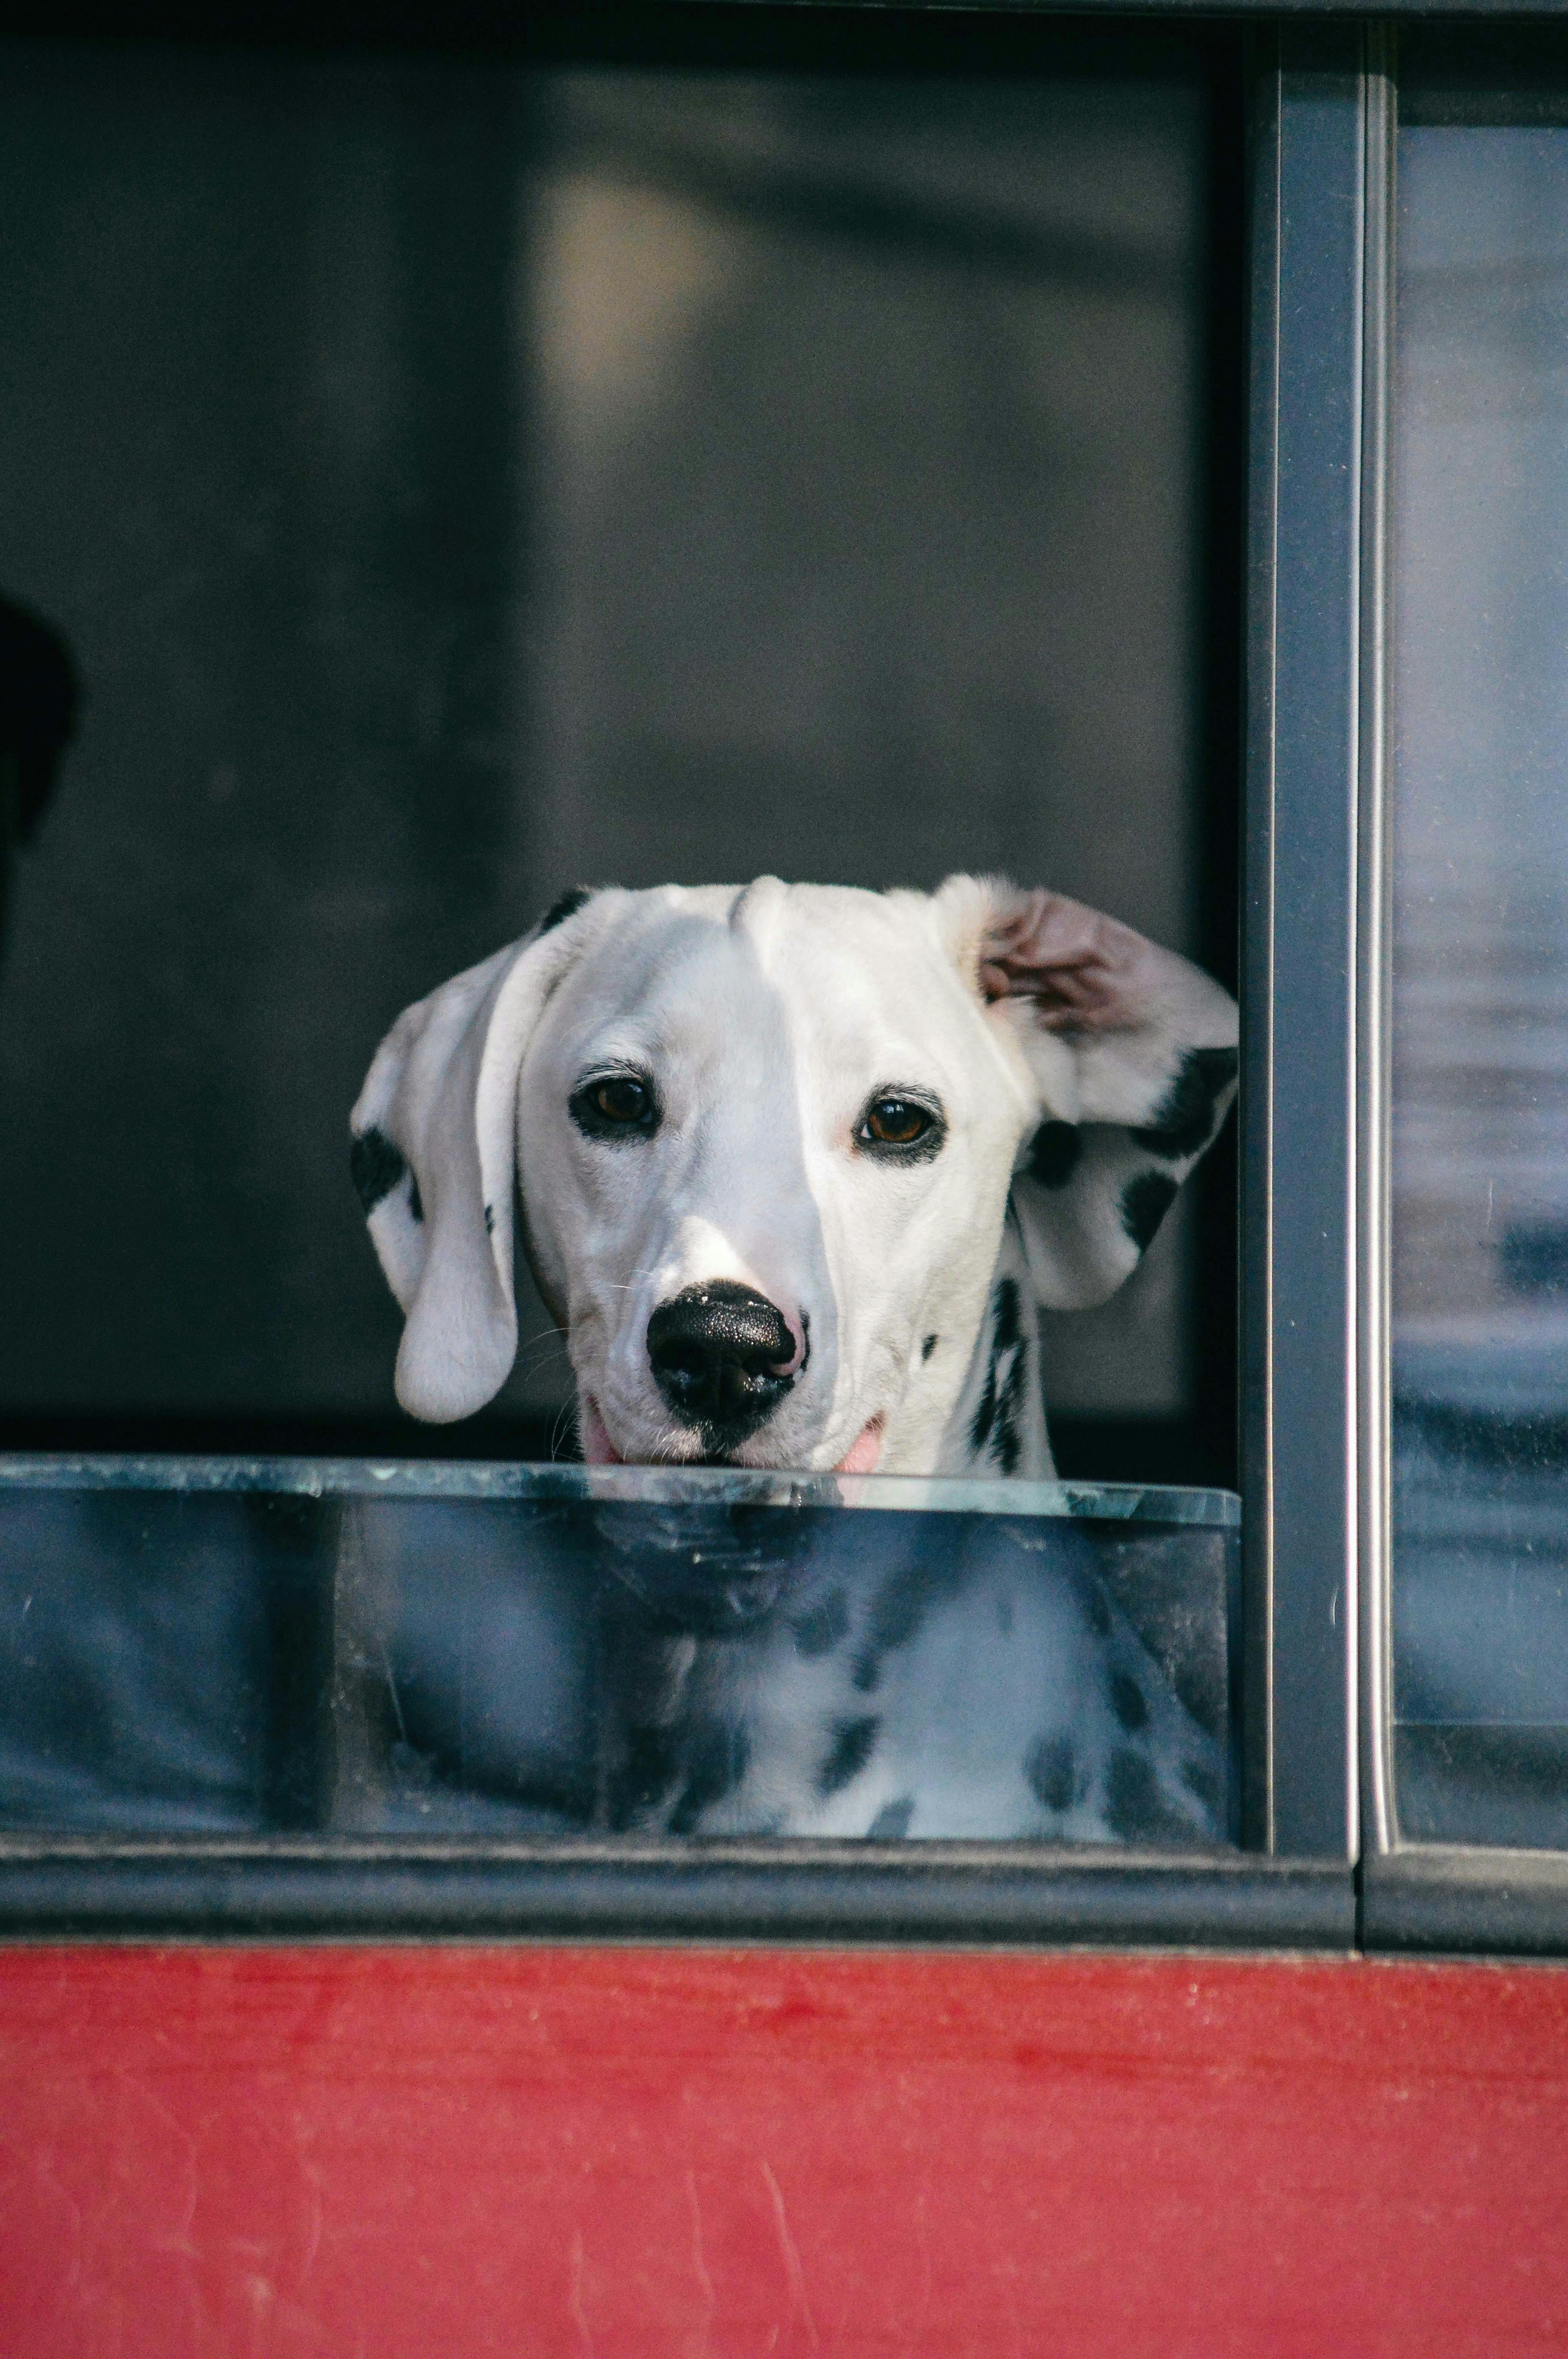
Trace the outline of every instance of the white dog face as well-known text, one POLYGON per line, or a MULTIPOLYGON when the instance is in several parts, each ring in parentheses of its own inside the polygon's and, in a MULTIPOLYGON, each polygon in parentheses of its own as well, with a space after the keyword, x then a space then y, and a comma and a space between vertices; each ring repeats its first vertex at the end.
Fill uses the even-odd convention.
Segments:
POLYGON ((1025 1068, 946 951, 934 903, 763 881, 749 889, 630 896, 552 997, 524 1062, 518 1103, 519 1166, 534 1265, 545 1297, 567 1328, 589 1454, 822 1468, 923 1464, 940 1438, 968 1364, 991 1275, 1016 1146, 1034 1110, 1025 1068))
POLYGON ((540 1290, 567 1333, 589 1458, 928 1473, 940 1462, 989 1302, 1011 1192, 1034 1298, 1057 1304, 1100 1299, 1130 1270, 1181 1176, 1217 1127, 1234 1069, 1234 1011, 1224 993, 1184 962, 1060 897, 956 877, 933 896, 784 885, 769 877, 745 887, 569 896, 532 936, 408 1009, 379 1052, 354 1114, 356 1173, 385 1270, 409 1317, 398 1365, 398 1397, 416 1415, 464 1416, 494 1394, 513 1362, 513 1198, 540 1290))

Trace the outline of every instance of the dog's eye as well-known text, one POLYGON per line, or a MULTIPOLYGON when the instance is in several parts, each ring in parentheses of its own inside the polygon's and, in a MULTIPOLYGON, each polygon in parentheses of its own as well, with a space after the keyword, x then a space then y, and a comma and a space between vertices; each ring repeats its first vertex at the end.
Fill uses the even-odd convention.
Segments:
POLYGON ((927 1109, 913 1101, 893 1097, 877 1100, 866 1114, 864 1128, 870 1137, 884 1145, 911 1146, 930 1128, 932 1118, 927 1109))
POLYGON ((940 1114, 916 1099, 891 1093, 875 1098, 866 1110, 856 1136, 864 1147, 889 1149, 925 1160, 940 1149, 946 1129, 940 1114))
POLYGON ((579 1127, 590 1136, 600 1137, 648 1136, 657 1127, 658 1109, 651 1085, 633 1075, 614 1074, 586 1082, 573 1093, 568 1108, 579 1127))
POLYGON ((618 1124, 633 1124, 645 1120, 649 1103, 647 1091, 640 1082, 624 1077, 599 1082, 592 1089, 593 1102, 599 1113, 609 1121, 618 1124))

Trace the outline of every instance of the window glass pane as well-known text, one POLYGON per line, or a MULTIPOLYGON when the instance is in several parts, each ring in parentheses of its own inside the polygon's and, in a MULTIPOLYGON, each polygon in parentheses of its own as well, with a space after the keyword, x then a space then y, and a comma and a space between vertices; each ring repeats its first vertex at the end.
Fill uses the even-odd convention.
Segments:
POLYGON ((1399 148, 1394 1028, 1394 1696, 1399 1823, 1405 1837, 1568 1845, 1568 127, 1552 92, 1539 84, 1483 90, 1446 51, 1402 92, 1399 148))
MULTIPOLYGON (((1 996, 0 1426, 15 1441, 401 1447, 389 1384, 398 1327, 345 1180, 343 1125, 375 1044, 402 1006, 519 934, 567 886, 782 876, 877 886, 997 868, 1068 893, 1201 960, 1230 929, 1205 878, 1201 461, 1210 91, 1178 52, 1127 71, 1124 43, 1054 77, 633 71, 41 44, 8 48, 0 79, 0 592, 58 627, 81 676, 81 711, 57 794, 16 866, 1 996)), ((1226 1244, 1198 1267, 1185 1189, 1132 1282, 1100 1308, 1050 1316, 1049 1380, 1068 1451, 1087 1420, 1095 1472, 1233 1480, 1226 1244)), ((571 1386, 564 1353, 523 1271, 523 1349, 499 1398, 443 1446, 549 1457, 571 1386)))
MULTIPOLYGON (((1213 79, 1182 44, 1083 34, 1011 73, 814 72, 36 42, 0 49, 0 876, 6 936, 0 981, 0 1440, 13 1449, 227 1452, 222 1460, 0 1462, 0 1824, 128 1832, 968 1834, 1193 1844, 1230 1839, 1236 1498, 1220 1489, 1072 1492, 1048 1482, 1047 1408, 1063 1473, 1234 1479, 1234 1232, 1219 1157, 1185 1188, 1233 1093, 1235 1007, 1195 965, 1229 965, 1228 737, 1206 643, 1213 79), (731 888, 759 875, 928 893, 954 870, 1052 888, 954 942, 903 904, 899 991, 855 940, 824 937, 812 1018, 860 1094, 807 1141, 881 1196, 835 1229, 805 1180, 759 1237, 806 1236, 816 1294, 734 1308, 734 1237, 683 1173, 653 1197, 729 1253, 627 1325, 643 1426, 587 1395, 577 1277, 592 1262, 618 1303, 666 1266, 651 1245, 611 1268, 603 1235, 637 1185, 628 1136, 729 1137, 723 1092, 683 1117, 663 1074, 705 1022, 772 1126, 709 1158, 746 1215, 807 1160, 788 962, 742 1006, 729 972, 673 1016, 549 1093, 560 1144, 603 1154, 593 1233, 570 1267, 550 1261, 551 1188, 524 1178, 523 1047, 497 1082, 460 977, 586 883, 731 888), (887 1397, 798 1452, 819 1476, 646 1475, 614 1458, 730 1462, 806 1371, 834 1416, 871 1369, 887 1397), (904 1474, 988 1475, 989 1485, 864 1481, 908 1399, 942 1384, 904 1474), (922 1212, 923 1168, 984 1136, 946 1223, 922 1212), (379 1041, 429 996, 356 1123, 356 1202, 346 1129, 379 1041), (888 1332, 850 1335, 849 1234, 888 1332), (859 1069, 871 986, 899 1055, 859 1069)), ((690 920, 704 943, 752 940, 724 888, 690 920)), ((534 1013, 565 1024, 572 984, 554 977, 534 1013)))
POLYGON ((1228 1694, 1239 1533, 1236 1500, 1218 1493, 644 1470, 232 1462, 0 1462, 0 1829, 130 1833, 560 1836, 614 1833, 1046 1839, 1187 1846, 1225 1841, 1235 1823, 1234 1748, 1228 1694))

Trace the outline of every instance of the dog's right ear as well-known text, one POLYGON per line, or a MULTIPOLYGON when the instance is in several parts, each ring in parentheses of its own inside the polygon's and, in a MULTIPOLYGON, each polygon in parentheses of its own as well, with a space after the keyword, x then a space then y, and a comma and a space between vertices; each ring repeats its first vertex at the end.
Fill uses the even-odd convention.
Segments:
POLYGON ((1212 1144, 1236 1092, 1238 1012, 1228 992, 1185 959, 1148 940, 1118 920, 1044 888, 1022 890, 1005 879, 960 876, 946 879, 931 902, 948 950, 993 1026, 1017 1048, 1036 1098, 1033 1119, 1021 1135, 1011 1198, 1038 1301, 1045 1308, 1076 1310, 1104 1301, 1130 1277, 1194 1166, 1212 1144))
POLYGON ((448 1422, 470 1414, 491 1399, 511 1372, 518 1337, 513 1278, 517 1082, 529 1041, 553 990, 606 920, 608 896, 565 896, 528 936, 451 980, 405 1011, 379 1048, 351 1117, 352 1174, 382 1267, 406 1319, 396 1366, 396 1397, 413 1416, 448 1422))

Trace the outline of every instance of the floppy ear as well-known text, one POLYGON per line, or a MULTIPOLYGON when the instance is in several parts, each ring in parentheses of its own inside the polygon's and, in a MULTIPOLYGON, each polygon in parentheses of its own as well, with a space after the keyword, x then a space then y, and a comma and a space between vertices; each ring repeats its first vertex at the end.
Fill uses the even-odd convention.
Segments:
POLYGON ((1005 1027, 1023 1057, 1043 1118, 1021 1143, 1011 1194, 1038 1299, 1046 1308, 1083 1308, 1108 1298, 1135 1267, 1188 1173, 1217 1136, 1236 1091, 1238 1011, 1229 995, 1198 968, 1114 919, 1042 888, 1022 890, 1004 879, 954 877, 935 897, 951 949, 993 1023, 1005 1027))
POLYGON ((405 1010, 377 1051, 351 1118, 352 1175, 384 1275, 407 1318, 396 1364, 395 1393, 403 1407, 419 1419, 445 1422, 471 1414, 492 1397, 511 1371, 518 1337, 513 1278, 517 1081, 528 1043, 553 989, 599 928, 583 896, 561 915, 562 903, 530 934, 405 1010))

